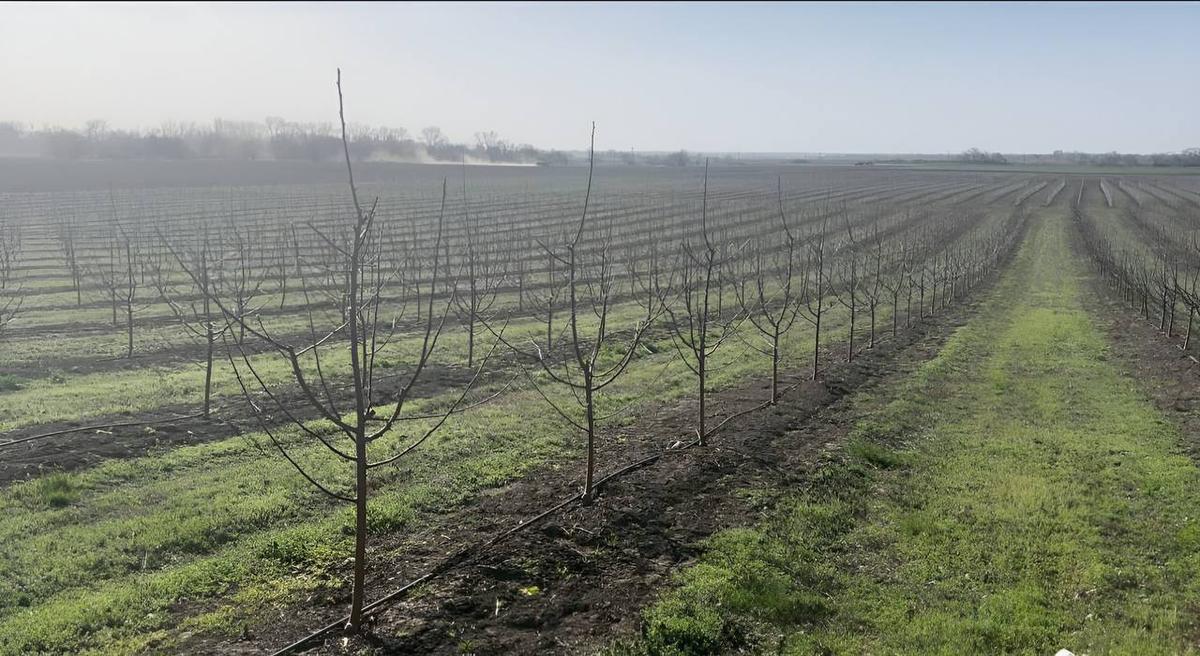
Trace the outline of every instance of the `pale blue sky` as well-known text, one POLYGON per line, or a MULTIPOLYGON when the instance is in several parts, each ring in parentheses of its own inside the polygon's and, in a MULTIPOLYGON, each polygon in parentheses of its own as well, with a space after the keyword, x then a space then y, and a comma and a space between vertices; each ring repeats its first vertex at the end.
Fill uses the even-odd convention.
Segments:
POLYGON ((269 114, 302 121, 335 120, 334 67, 344 68, 350 120, 419 129, 438 124, 454 139, 469 140, 475 131, 493 129, 509 140, 572 149, 585 147, 589 122, 596 121, 600 148, 660 150, 854 152, 952 152, 972 146, 1009 152, 1067 150, 1165 151, 1200 145, 1200 5, 1130 4, 598 5, 445 5, 439 4, 83 6, 0 4, 0 119, 75 126, 96 117, 122 127, 153 127, 165 120, 207 122, 215 116, 260 121, 269 114))

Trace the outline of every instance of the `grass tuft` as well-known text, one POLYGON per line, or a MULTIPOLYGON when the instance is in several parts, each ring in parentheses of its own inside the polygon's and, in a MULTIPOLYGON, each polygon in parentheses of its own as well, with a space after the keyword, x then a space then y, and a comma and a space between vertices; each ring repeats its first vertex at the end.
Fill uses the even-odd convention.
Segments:
POLYGON ((874 469, 893 469, 905 465, 905 458, 903 454, 884 446, 861 439, 855 439, 846 448, 848 455, 863 462, 874 469))
POLYGON ((55 473, 34 480, 22 487, 21 493, 33 507, 64 508, 78 501, 80 497, 80 491, 70 476, 64 473, 55 473))
POLYGON ((6 374, 0 373, 0 393, 5 392, 21 390, 24 387, 23 380, 11 374, 6 374))

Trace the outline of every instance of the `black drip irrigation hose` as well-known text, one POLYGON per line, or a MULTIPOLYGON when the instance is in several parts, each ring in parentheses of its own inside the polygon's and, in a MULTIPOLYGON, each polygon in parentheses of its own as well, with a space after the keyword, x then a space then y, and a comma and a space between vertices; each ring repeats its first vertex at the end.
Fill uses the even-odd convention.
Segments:
POLYGON ((201 412, 193 414, 148 421, 116 422, 103 423, 51 432, 12 440, 0 443, 0 449, 2 449, 20 444, 74 433, 123 427, 146 426, 168 423, 189 419, 201 418, 205 414, 201 412))

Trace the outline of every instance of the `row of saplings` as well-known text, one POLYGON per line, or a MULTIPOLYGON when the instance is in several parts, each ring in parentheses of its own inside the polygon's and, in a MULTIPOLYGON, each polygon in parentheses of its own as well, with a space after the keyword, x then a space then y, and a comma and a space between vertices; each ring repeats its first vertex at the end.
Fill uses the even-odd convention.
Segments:
MULTIPOLYGON (((318 276, 334 282, 339 320, 318 331, 316 313, 309 309, 309 330, 302 346, 277 335, 212 284, 206 248, 182 248, 163 236, 172 258, 193 282, 199 301, 181 310, 207 345, 210 373, 214 342, 225 341, 228 360, 266 437, 306 480, 328 496, 355 507, 354 573, 348 629, 358 631, 363 621, 370 472, 403 459, 435 433, 451 415, 489 400, 470 395, 495 358, 503 356, 556 415, 586 437, 586 461, 579 499, 589 503, 596 492, 596 445, 601 394, 625 373, 653 331, 665 331, 677 356, 695 377, 698 406, 695 444, 701 446, 730 419, 711 425, 708 395, 712 358, 735 337, 762 354, 771 371, 770 405, 779 399, 780 340, 801 320, 814 325, 812 375, 816 377, 822 325, 835 303, 843 305, 851 318, 847 356, 853 359, 860 312, 869 314, 871 345, 876 340, 875 311, 890 301, 893 335, 897 332, 902 299, 907 306, 905 325, 911 323, 915 301, 919 318, 969 292, 1011 252, 1024 224, 1019 210, 1000 225, 945 239, 955 224, 927 227, 917 239, 888 239, 877 229, 856 232, 849 220, 831 229, 833 219, 826 214, 801 236, 784 215, 782 200, 777 230, 736 243, 713 239, 707 216, 707 169, 697 237, 685 240, 668 254, 651 245, 621 262, 587 218, 592 189, 591 167, 580 221, 559 244, 542 244, 555 282, 544 287, 537 304, 538 337, 510 327, 510 317, 492 311, 496 294, 473 286, 481 277, 457 265, 453 280, 443 230, 446 196, 445 182, 424 280, 414 284, 389 264, 387 235, 376 219, 375 203, 360 198, 344 142, 353 221, 336 234, 319 234, 328 249, 319 264, 296 262, 296 271, 313 271, 314 281, 298 280, 303 295, 318 276), (408 410, 418 380, 432 370, 431 361, 446 326, 462 321, 472 343, 471 379, 435 412, 408 410), (283 425, 346 464, 354 483, 319 481, 289 447, 298 442, 279 433, 283 425), (299 410, 260 374, 263 351, 283 360, 304 403, 299 410), (399 382, 383 386, 384 352, 400 334, 418 344, 399 382), (407 421, 411 429, 384 454, 378 453, 382 438, 407 421), (482 357, 473 357, 476 331, 487 341, 482 357), (330 368, 347 369, 351 380, 331 380, 330 368), (619 310, 635 307, 636 319, 618 318, 619 310), (324 420, 333 430, 314 429, 313 416, 324 420), (730 288, 737 304, 723 301, 730 288)), ((339 117, 346 133, 339 71, 339 117)))
POLYGON ((1190 347, 1196 315, 1200 310, 1200 242, 1195 231, 1175 235, 1167 227, 1147 221, 1140 211, 1131 208, 1125 215, 1130 224, 1148 235, 1152 246, 1148 252, 1120 246, 1107 237, 1076 203, 1073 209, 1074 221, 1086 250, 1103 279, 1130 307, 1149 322, 1156 313, 1158 329, 1171 339, 1181 332, 1184 340, 1178 345, 1186 352, 1190 347), (1180 304, 1188 311, 1186 325, 1180 330, 1183 321, 1177 317, 1180 304))

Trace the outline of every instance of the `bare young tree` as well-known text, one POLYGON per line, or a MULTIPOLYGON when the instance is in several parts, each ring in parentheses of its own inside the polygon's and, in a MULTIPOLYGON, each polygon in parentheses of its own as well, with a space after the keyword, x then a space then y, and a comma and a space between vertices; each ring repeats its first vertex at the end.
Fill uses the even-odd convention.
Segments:
MULTIPOLYGON (((259 240, 255 239, 248 228, 239 225, 231 213, 222 232, 223 242, 220 246, 220 257, 216 264, 211 281, 219 296, 230 299, 230 304, 237 317, 246 317, 253 313, 252 302, 260 294, 268 272, 261 264, 259 253, 264 250, 259 240)), ((238 340, 245 339, 244 323, 237 322, 238 340)))
MULTIPOLYGON (((203 417, 210 417, 212 382, 216 343, 230 324, 226 322, 219 322, 217 314, 214 310, 212 299, 217 293, 214 277, 215 260, 219 260, 219 254, 214 253, 212 236, 208 224, 204 223, 199 228, 193 244, 185 248, 181 247, 179 253, 186 258, 187 282, 182 285, 173 277, 179 270, 169 266, 169 259, 153 259, 150 265, 153 283, 162 301, 166 303, 192 340, 203 345, 205 375, 203 393, 203 417)), ((160 230, 157 235, 162 243, 168 244, 160 230)))
MULTIPOLYGON (((882 280, 882 285, 891 301, 891 334, 894 339, 898 335, 899 321, 899 302, 910 274, 911 252, 908 241, 905 239, 894 245, 889 249, 885 257, 888 262, 887 269, 882 280)), ((911 286, 908 286, 908 295, 911 300, 911 286)), ((906 328, 908 325, 908 319, 906 315, 906 328)))
POLYGON ((467 334, 467 366, 472 369, 475 363, 476 339, 482 324, 487 321, 494 307, 506 273, 506 254, 498 250, 494 244, 490 244, 481 236, 477 219, 472 217, 467 194, 465 164, 463 174, 464 240, 460 268, 462 272, 455 287, 453 295, 455 311, 467 334))
MULTIPOLYGON (((420 344, 394 392, 380 389, 375 361, 394 338, 408 299, 396 300, 389 290, 404 295, 405 285, 396 284, 397 272, 385 252, 386 230, 376 219, 377 200, 369 206, 362 205, 354 178, 342 99, 340 69, 337 80, 342 145, 354 219, 322 230, 310 223, 308 227, 329 256, 316 263, 307 261, 296 239, 296 256, 300 290, 307 297, 312 273, 336 264, 338 318, 327 328, 316 329, 318 310, 308 303, 309 334, 296 345, 272 334, 260 317, 240 311, 236 294, 223 298, 220 289, 209 296, 225 320, 244 330, 247 339, 235 339, 227 357, 254 415, 273 446, 305 480, 330 498, 353 505, 355 518, 352 596, 348 630, 359 631, 363 622, 368 533, 367 522, 371 472, 399 461, 427 441, 462 404, 486 363, 486 358, 466 385, 439 412, 420 414, 404 412, 433 355, 451 309, 451 284, 441 279, 446 186, 443 181, 442 200, 431 251, 433 264, 425 296, 424 320, 415 338, 420 344), (256 340, 288 365, 308 411, 328 424, 327 428, 313 425, 261 376, 246 342, 256 340), (305 460, 325 454, 348 467, 349 482, 318 481, 305 460), (316 447, 317 455, 300 456, 293 441, 279 435, 278 419, 316 447), (349 392, 335 383, 330 357, 349 369, 349 392), (388 442, 380 442, 401 423, 420 420, 413 433, 388 442), (268 401, 264 405, 250 389, 254 387, 268 401)), ((176 261, 199 286, 200 277, 179 248, 170 246, 176 261)))
POLYGON ((849 217, 845 216, 845 225, 847 240, 843 245, 838 259, 839 281, 833 288, 835 298, 848 310, 849 318, 847 361, 853 361, 855 354, 855 338, 857 327, 857 315, 864 298, 863 288, 864 284, 863 267, 857 248, 858 244, 849 217))
MULTIPOLYGON (((595 492, 596 449, 599 426, 607 417, 598 414, 599 395, 626 371, 647 331, 663 311, 665 290, 660 276, 652 276, 650 270, 630 273, 645 281, 646 296, 641 297, 642 312, 634 325, 621 333, 609 324, 617 302, 620 272, 610 248, 611 236, 600 230, 590 229, 588 215, 594 167, 594 129, 593 125, 587 189, 579 221, 573 233, 562 247, 543 246, 551 261, 557 263, 562 279, 560 287, 552 277, 551 289, 560 288, 565 296, 562 328, 555 334, 553 301, 545 298, 540 305, 547 328, 547 341, 544 347, 531 338, 528 345, 506 341, 510 349, 524 360, 536 362, 536 370, 526 367, 525 374, 531 385, 560 418, 586 437, 586 456, 581 500, 591 502, 595 492), (554 385, 570 392, 567 401, 556 400, 535 371, 554 385)), ((647 258, 648 267, 656 266, 653 256, 647 258)))
POLYGON ((833 289, 832 280, 830 273, 830 257, 826 242, 828 231, 828 214, 824 212, 821 219, 814 227, 807 241, 807 252, 803 275, 803 285, 801 298, 803 305, 801 316, 814 327, 811 379, 816 380, 819 372, 820 347, 824 316, 829 308, 829 297, 833 289))
MULTIPOLYGON (((102 288, 111 301, 113 325, 118 325, 118 309, 125 316, 126 350, 125 358, 132 358, 134 350, 134 315, 140 308, 138 294, 144 280, 146 261, 140 240, 126 228, 120 221, 116 221, 116 234, 110 237, 107 247, 107 256, 91 268, 91 272, 100 282, 102 288)), ((115 216, 115 202, 112 208, 115 216)))
POLYGON ((530 252, 531 240, 525 232, 510 234, 504 252, 514 254, 513 262, 509 268, 509 283, 515 287, 517 298, 517 311, 519 315, 524 314, 527 295, 528 295, 527 281, 529 264, 522 254, 530 252))
POLYGON ((775 242, 780 236, 772 234, 770 239, 760 238, 747 256, 739 260, 743 265, 741 274, 737 278, 735 286, 736 296, 742 313, 756 330, 762 343, 751 340, 747 341, 751 348, 769 357, 771 361, 770 404, 776 403, 779 398, 779 366, 781 358, 780 340, 795 324, 801 310, 802 282, 796 279, 801 266, 798 241, 788 221, 783 202, 782 183, 780 178, 777 182, 778 217, 783 234, 783 244, 779 248, 775 242))
POLYGON ((908 276, 909 298, 908 302, 907 321, 910 326, 912 322, 912 315, 911 308, 914 292, 916 293, 918 310, 918 321, 924 318, 927 268, 926 257, 930 249, 927 231, 923 229, 911 245, 912 255, 908 276))
MULTIPOLYGON (((544 243, 538 242, 546 258, 545 284, 541 289, 541 293, 531 293, 531 301, 538 315, 544 317, 545 329, 544 337, 547 351, 552 349, 555 342, 555 324, 556 309, 562 302, 561 298, 566 288, 564 273, 560 263, 560 257, 556 256, 552 249, 546 247, 544 243)), ((564 236, 563 241, 566 242, 568 238, 564 236)))
POLYGON ((83 269, 80 263, 77 246, 78 225, 73 215, 59 225, 57 229, 57 235, 60 247, 67 265, 73 289, 76 295, 77 306, 82 306, 82 283, 83 269))
MULTIPOLYGON (((923 267, 928 273, 928 286, 930 293, 930 305, 929 316, 936 315, 939 284, 940 284, 939 274, 941 270, 940 266, 939 257, 940 253, 934 244, 932 235, 927 235, 927 257, 923 267)), ((922 299, 924 296, 924 284, 922 287, 922 299)))
POLYGON ((281 311, 286 305, 290 273, 288 268, 293 260, 291 255, 295 248, 293 241, 293 234, 291 230, 285 228, 280 230, 270 250, 270 259, 267 264, 268 276, 275 281, 276 291, 279 295, 279 307, 281 311))
POLYGON ((23 291, 18 275, 18 269, 21 257, 21 232, 16 226, 5 221, 0 223, 0 338, 4 335, 6 329, 19 313, 23 302, 23 291))
POLYGON ((876 344, 876 325, 877 311, 883 300, 882 294, 884 273, 883 269, 884 251, 883 238, 879 232, 879 223, 877 219, 872 225, 871 236, 869 242, 869 250, 866 254, 867 265, 865 271, 867 279, 863 286, 863 291, 869 316, 869 341, 868 348, 873 348, 876 344))
POLYGON ((673 345, 684 363, 697 379, 697 435, 700 446, 706 445, 710 433, 707 420, 708 379, 712 357, 736 331, 740 313, 718 313, 715 305, 721 267, 729 265, 730 250, 721 248, 712 240, 707 223, 708 201, 708 163, 706 159, 701 210, 700 240, 683 240, 677 261, 678 285, 671 302, 665 305, 673 345))

